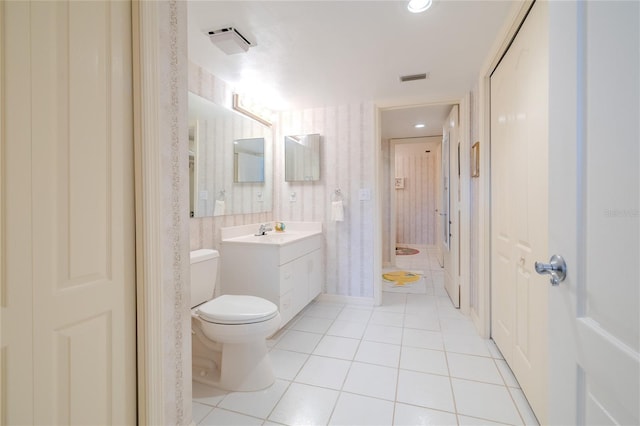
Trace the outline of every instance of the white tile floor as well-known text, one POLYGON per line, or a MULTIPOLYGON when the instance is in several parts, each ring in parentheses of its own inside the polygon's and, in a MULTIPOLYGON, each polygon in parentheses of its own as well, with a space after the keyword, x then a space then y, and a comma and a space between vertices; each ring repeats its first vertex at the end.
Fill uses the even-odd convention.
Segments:
POLYGON ((433 253, 423 247, 419 255, 398 257, 398 267, 424 270, 427 283, 427 294, 383 293, 383 306, 371 307, 315 301, 267 342, 277 379, 270 388, 256 392, 225 392, 193 382, 193 420, 200 425, 297 425, 301 424, 330 425, 440 425, 538 424, 517 382, 492 341, 480 339, 469 319, 453 308, 443 288, 441 271, 433 253))

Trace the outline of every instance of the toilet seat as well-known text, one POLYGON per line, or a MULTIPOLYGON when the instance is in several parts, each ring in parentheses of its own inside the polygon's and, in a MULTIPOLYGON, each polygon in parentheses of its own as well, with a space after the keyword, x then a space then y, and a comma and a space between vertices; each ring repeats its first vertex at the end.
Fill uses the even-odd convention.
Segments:
POLYGON ((231 325, 238 324, 249 324, 267 321, 278 315, 278 307, 273 303, 265 299, 258 297, 246 295, 223 295, 206 302, 196 308, 196 312, 201 319, 210 323, 231 325))

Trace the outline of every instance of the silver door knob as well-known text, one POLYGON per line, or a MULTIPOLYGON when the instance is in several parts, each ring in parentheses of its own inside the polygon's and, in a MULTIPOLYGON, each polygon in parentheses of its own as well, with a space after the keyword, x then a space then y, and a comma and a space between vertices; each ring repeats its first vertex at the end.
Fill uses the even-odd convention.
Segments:
POLYGON ((554 286, 556 286, 566 278, 567 270, 566 264, 563 258, 559 255, 553 255, 550 260, 550 263, 546 264, 545 263, 535 262, 535 269, 538 274, 550 274, 550 283, 554 286))

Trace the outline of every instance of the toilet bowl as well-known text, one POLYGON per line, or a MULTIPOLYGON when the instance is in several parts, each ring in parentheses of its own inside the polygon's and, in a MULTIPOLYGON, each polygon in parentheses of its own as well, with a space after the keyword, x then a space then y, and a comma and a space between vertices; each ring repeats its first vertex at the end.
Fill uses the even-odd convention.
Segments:
POLYGON ((266 299, 247 295, 223 295, 213 299, 219 255, 216 250, 198 250, 191 253, 192 311, 192 352, 193 380, 219 388, 232 391, 251 391, 263 389, 274 383, 275 379, 265 339, 278 330, 281 319, 277 306, 266 299))

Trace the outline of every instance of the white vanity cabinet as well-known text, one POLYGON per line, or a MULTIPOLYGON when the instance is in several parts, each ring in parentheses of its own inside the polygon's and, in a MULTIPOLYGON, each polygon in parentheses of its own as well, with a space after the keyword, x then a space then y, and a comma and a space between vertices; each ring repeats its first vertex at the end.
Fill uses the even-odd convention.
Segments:
POLYGON ((323 250, 323 234, 317 233, 281 243, 270 243, 268 238, 256 237, 253 242, 222 240, 221 245, 221 263, 220 294, 241 294, 262 297, 275 303, 279 308, 282 319, 281 328, 321 292, 324 279, 323 250))

